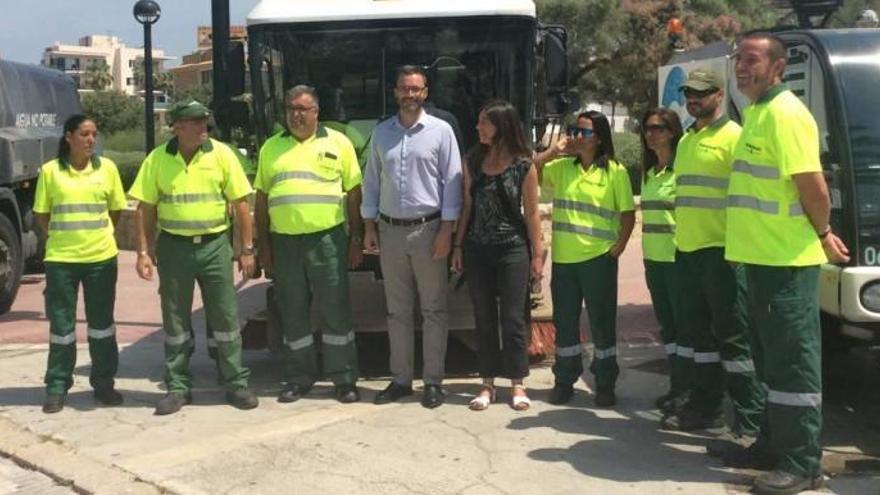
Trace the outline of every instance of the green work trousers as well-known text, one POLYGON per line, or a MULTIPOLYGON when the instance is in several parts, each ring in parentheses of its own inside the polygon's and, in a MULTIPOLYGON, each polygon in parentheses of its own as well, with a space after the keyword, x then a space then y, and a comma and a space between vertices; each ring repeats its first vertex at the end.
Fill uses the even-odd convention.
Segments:
POLYGON ((618 260, 607 254, 580 263, 552 263, 551 285, 554 323, 556 330, 556 360, 552 369, 557 385, 573 385, 583 372, 580 338, 580 322, 581 308, 585 303, 588 314, 590 330, 595 350, 590 370, 595 376, 597 388, 613 389, 619 373, 617 361, 616 337, 617 287, 618 260))
POLYGON ((750 342, 744 267, 731 265, 724 258, 723 248, 712 247, 687 253, 679 251, 676 256, 682 267, 683 278, 690 282, 685 284, 684 311, 684 328, 693 347, 693 372, 691 406, 706 414, 720 413, 725 390, 734 408, 734 422, 731 429, 738 434, 757 434, 764 408, 764 391, 756 377, 750 342))
POLYGON ((45 311, 50 323, 50 344, 45 381, 47 394, 66 394, 73 382, 73 373, 76 361, 76 337, 75 333, 77 300, 80 283, 83 288, 89 349, 92 363, 89 380, 92 387, 96 390, 112 389, 118 366, 118 351, 114 320, 115 289, 117 278, 117 257, 94 263, 76 263, 46 262, 45 311))
POLYGON ((358 376, 356 347, 352 323, 347 263, 348 237, 341 224, 330 229, 314 233, 295 235, 272 234, 275 295, 287 350, 287 365, 284 378, 287 383, 310 386, 324 375, 337 386, 354 384, 358 376), (316 300, 324 373, 322 374, 318 364, 318 350, 311 325, 310 309, 313 298, 316 300))
POLYGON ((660 336, 664 346, 668 361, 670 381, 670 392, 676 394, 682 393, 690 389, 688 381, 691 377, 689 371, 693 360, 677 354, 678 345, 689 346, 681 330, 683 316, 681 311, 683 291, 679 264, 675 262, 661 262, 644 259, 646 281, 651 297, 653 310, 660 327, 660 336))
POLYGON ((756 344, 754 352, 758 375, 767 386, 767 407, 758 440, 778 462, 777 469, 800 476, 811 477, 820 474, 822 413, 821 336, 818 301, 819 266, 797 267, 777 267, 746 265, 750 307, 755 325, 754 330, 756 344))
POLYGON ((158 272, 163 324, 166 335, 165 346, 165 380, 168 392, 187 393, 191 387, 191 377, 189 369, 193 330, 191 318, 194 288, 197 279, 200 285, 207 324, 212 328, 217 345, 218 364, 225 386, 230 390, 246 388, 250 371, 241 364, 241 341, 237 301, 233 281, 232 250, 226 233, 198 243, 193 242, 196 238, 169 235, 163 232, 159 236, 157 243, 158 272))

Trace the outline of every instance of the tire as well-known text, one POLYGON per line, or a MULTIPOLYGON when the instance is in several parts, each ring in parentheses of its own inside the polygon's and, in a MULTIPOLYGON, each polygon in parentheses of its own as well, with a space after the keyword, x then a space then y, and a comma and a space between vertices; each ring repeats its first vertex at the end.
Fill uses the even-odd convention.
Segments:
POLYGON ((22 257, 22 250, 19 235, 12 222, 4 215, 0 214, 0 315, 8 312, 17 294, 22 276, 24 264, 22 257))

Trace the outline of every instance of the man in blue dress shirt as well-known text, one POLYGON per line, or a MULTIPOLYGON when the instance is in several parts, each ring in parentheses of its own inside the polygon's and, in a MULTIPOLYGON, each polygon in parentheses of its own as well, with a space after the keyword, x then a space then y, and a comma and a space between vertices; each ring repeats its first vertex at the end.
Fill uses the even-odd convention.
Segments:
POLYGON ((424 390, 421 405, 431 409, 443 403, 442 383, 448 331, 447 320, 447 258, 451 249, 453 226, 461 209, 461 158, 454 133, 449 124, 425 112, 422 108, 428 93, 426 74, 417 66, 404 66, 398 70, 394 92, 399 108, 398 114, 378 124, 373 131, 370 154, 364 174, 362 212, 365 223, 364 245, 367 250, 375 252, 381 243, 380 260, 387 304, 390 348, 390 366, 394 379, 375 399, 375 404, 385 404, 411 394, 414 369, 414 307, 417 293, 421 305, 424 365, 423 372, 424 390))

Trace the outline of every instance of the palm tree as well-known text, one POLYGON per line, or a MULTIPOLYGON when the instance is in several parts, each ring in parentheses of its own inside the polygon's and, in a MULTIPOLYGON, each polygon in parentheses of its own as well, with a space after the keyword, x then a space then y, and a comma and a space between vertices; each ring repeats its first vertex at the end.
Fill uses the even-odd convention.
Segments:
POLYGON ((97 91, 103 91, 113 83, 113 76, 110 74, 109 67, 104 61, 99 60, 91 61, 86 68, 84 76, 84 87, 90 89, 97 91))

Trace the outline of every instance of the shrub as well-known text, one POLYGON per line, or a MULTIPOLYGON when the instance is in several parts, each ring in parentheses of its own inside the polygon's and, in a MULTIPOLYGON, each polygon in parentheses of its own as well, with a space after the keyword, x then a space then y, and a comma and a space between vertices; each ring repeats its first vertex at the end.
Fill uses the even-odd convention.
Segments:
POLYGON ((105 150, 103 156, 114 161, 118 168, 123 186, 126 191, 130 188, 145 157, 144 151, 132 151, 122 152, 110 150, 105 150))

